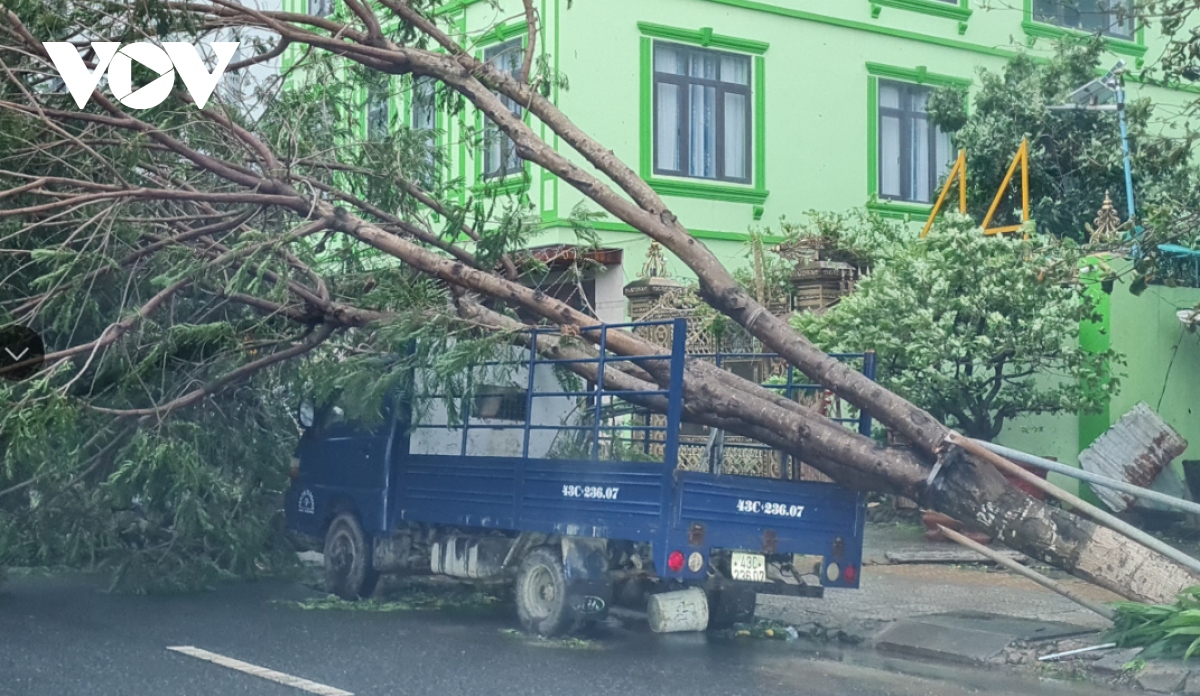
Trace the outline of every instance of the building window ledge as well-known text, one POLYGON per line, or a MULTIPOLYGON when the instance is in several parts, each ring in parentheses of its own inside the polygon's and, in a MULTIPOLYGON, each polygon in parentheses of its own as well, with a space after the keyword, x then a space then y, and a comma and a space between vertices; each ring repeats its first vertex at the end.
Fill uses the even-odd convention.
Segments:
POLYGON ((525 195, 530 190, 531 178, 528 172, 529 166, 526 162, 526 172, 510 174, 506 176, 484 179, 471 188, 471 192, 477 196, 484 195, 525 195))
POLYGON ((917 203, 872 197, 866 204, 868 211, 885 218, 902 220, 908 222, 927 219, 932 209, 932 204, 917 203))
POLYGON ((884 7, 900 9, 958 21, 958 34, 965 34, 967 27, 967 23, 973 12, 967 5, 968 0, 960 0, 956 3, 950 3, 938 0, 870 0, 872 18, 878 18, 884 7))
MULTIPOLYGON (((1034 45, 1037 39, 1058 40, 1069 38, 1075 38, 1083 40, 1094 38, 1096 34, 1080 30, 1061 27, 1037 21, 1028 18, 1022 22, 1022 29, 1026 36, 1026 43, 1030 46, 1034 45)), ((1100 36, 1106 48, 1113 53, 1129 56, 1136 59, 1138 68, 1142 66, 1144 57, 1148 49, 1143 40, 1142 30, 1138 29, 1136 41, 1109 36, 1100 36)))
POLYGON ((644 179, 659 195, 699 198, 728 202, 762 205, 769 195, 769 191, 755 187, 699 182, 692 180, 671 179, 658 177, 644 179))

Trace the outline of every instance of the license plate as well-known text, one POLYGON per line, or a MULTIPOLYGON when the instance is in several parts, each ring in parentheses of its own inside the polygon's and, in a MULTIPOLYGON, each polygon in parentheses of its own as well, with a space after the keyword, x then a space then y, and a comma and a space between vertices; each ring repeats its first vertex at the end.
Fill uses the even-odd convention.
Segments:
POLYGON ((732 578, 737 581, 766 582, 765 563, 765 557, 760 554, 733 552, 731 560, 731 570, 732 578))

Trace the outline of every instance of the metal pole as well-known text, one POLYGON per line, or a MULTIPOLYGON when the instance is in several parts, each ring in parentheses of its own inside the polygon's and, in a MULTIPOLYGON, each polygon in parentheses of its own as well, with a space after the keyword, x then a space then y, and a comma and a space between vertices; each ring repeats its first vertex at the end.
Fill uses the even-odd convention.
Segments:
POLYGON ((533 403, 535 384, 535 370, 537 363, 537 344, 538 332, 535 328, 531 333, 530 350, 530 358, 528 366, 525 420, 524 424, 522 456, 527 459, 529 454, 531 431, 531 422, 534 414, 533 403))
POLYGON ((1098 645, 1094 645, 1046 655, 1038 658, 1038 661, 1056 661, 1064 658, 1095 651, 1112 649, 1117 647, 1117 643, 1105 643, 1098 645))
POLYGON ((1004 473, 1020 479, 1053 497, 1072 506, 1081 513, 1091 518, 1096 522, 1174 561, 1194 573, 1200 573, 1200 561, 1174 548, 1057 486, 1050 483, 1025 470, 1001 456, 982 447, 973 440, 952 432, 949 440, 960 446, 971 454, 990 462, 1004 473))
MULTIPOLYGON (((869 350, 864 355, 864 359, 863 374, 871 381, 876 381, 877 357, 875 350, 869 350)), ((872 433, 872 419, 870 413, 865 409, 861 409, 860 414, 859 433, 866 437, 871 437, 872 433)))
POLYGON ((683 386, 686 355, 687 326, 686 319, 675 318, 672 323, 672 341, 670 371, 668 387, 668 409, 664 448, 664 460, 668 483, 673 476, 673 471, 677 468, 680 443, 680 433, 683 405, 683 386))
POLYGON ((1194 514, 1200 515, 1200 504, 1178 498, 1090 472, 1065 465, 1010 448, 979 440, 974 440, 977 444, 991 451, 1014 461, 1050 471, 1144 499, 1153 501, 1194 514))
POLYGON ((1135 229, 1140 235, 1140 226, 1136 226, 1134 192, 1132 178, 1131 162, 1126 115, 1126 96, 1123 78, 1118 76, 1116 93, 1117 97, 1117 107, 1122 145, 1127 203, 1128 219, 1135 224, 1135 229))
POLYGON ((1114 614, 1112 610, 1082 597, 1059 583, 1016 562, 978 543, 959 533, 949 529, 942 525, 938 525, 941 532, 949 538, 963 546, 984 556, 1000 565, 1033 581, 1108 619, 1113 621, 1114 614))
POLYGON ((604 391, 603 387, 607 346, 607 325, 601 325, 600 329, 599 356, 597 374, 593 430, 593 441, 591 458, 594 462, 599 456, 602 413, 602 396, 604 391))

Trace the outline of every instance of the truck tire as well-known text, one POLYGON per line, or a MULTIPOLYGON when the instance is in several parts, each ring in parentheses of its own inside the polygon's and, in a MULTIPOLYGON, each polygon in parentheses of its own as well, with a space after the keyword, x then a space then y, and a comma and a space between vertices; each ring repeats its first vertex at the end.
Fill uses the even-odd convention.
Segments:
POLYGON ((355 514, 350 512, 342 512, 336 516, 330 524, 325 537, 324 554, 324 570, 326 591, 343 599, 351 601, 371 596, 379 577, 373 566, 372 547, 355 514))
POLYGON ((523 627, 528 631, 546 637, 559 636, 573 628, 573 617, 567 602, 567 584, 560 552, 550 547, 542 546, 532 550, 521 563, 518 573, 515 591, 518 616, 523 627))

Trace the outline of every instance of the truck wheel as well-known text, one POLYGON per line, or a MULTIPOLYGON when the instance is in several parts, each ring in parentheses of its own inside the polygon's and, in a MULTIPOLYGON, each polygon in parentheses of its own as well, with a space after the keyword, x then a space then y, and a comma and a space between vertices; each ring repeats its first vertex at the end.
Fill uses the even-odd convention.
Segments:
POLYGON ((372 595, 379 575, 373 567, 371 546, 356 516, 348 511, 336 516, 329 526, 325 539, 324 552, 325 587, 328 592, 346 600, 355 600, 372 595))
POLYGON ((547 637, 559 635, 568 631, 572 626, 572 615, 567 604, 567 584, 560 554, 549 547, 544 546, 533 549, 520 564, 516 585, 516 600, 518 616, 523 627, 528 631, 547 637))

